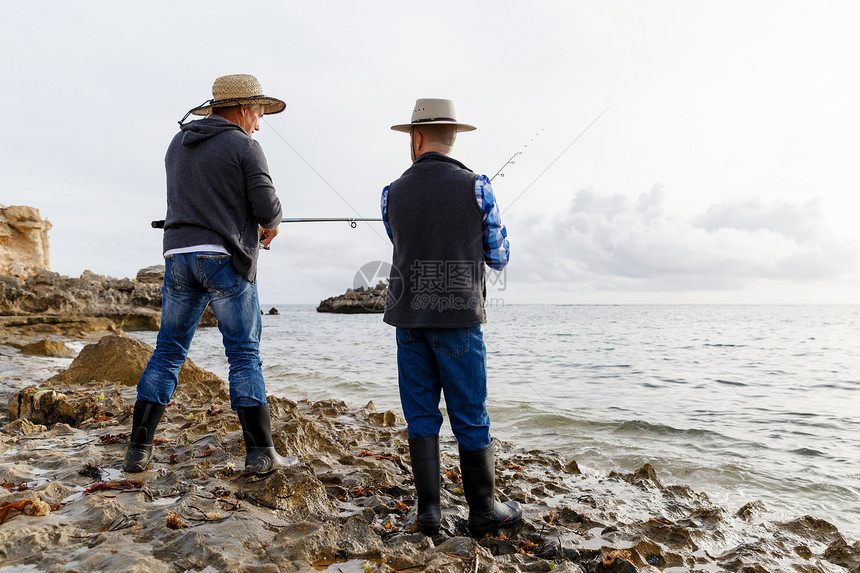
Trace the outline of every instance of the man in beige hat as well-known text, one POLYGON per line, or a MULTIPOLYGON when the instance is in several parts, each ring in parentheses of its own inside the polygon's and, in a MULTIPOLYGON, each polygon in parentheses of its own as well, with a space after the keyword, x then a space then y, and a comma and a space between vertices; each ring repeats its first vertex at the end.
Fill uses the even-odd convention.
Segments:
POLYGON ((499 503, 494 496, 494 453, 487 410, 486 355, 481 326, 485 321, 485 264, 498 271, 506 266, 509 256, 509 246, 488 177, 474 173, 450 156, 458 132, 475 130, 473 126, 457 122, 452 101, 444 99, 418 99, 410 123, 395 125, 392 129, 410 134, 410 153, 413 165, 399 178, 383 190, 381 204, 383 221, 394 246, 392 271, 383 321, 396 327, 399 390, 409 437, 410 454, 418 500, 417 526, 426 536, 438 533, 441 519, 439 433, 443 419, 438 407, 443 393, 451 426, 458 443, 463 486, 469 509, 468 527, 475 537, 521 521, 522 511, 517 502, 499 503))
POLYGON ((263 115, 282 112, 286 105, 282 100, 265 96, 256 77, 243 74, 217 77, 212 88, 213 98, 188 112, 180 122, 180 130, 169 146, 165 160, 167 176, 167 212, 164 227, 163 248, 166 269, 162 291, 162 319, 155 350, 138 383, 130 442, 123 465, 127 472, 143 472, 151 462, 154 432, 177 386, 179 371, 185 360, 196 327, 208 303, 212 307, 221 332, 229 365, 230 402, 241 423, 246 446, 245 470, 261 474, 294 463, 296 458, 282 458, 274 449, 259 350, 261 318, 256 282, 256 266, 259 244, 267 247, 278 233, 282 212, 262 149, 252 137, 263 115), (207 116, 199 121, 183 123, 190 114, 207 116))

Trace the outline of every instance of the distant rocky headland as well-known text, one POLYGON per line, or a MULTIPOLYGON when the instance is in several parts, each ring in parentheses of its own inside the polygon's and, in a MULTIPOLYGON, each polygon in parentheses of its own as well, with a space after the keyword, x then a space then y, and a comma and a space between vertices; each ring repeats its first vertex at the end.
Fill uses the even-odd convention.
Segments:
POLYGON ((344 294, 322 300, 316 310, 320 312, 348 314, 371 313, 384 313, 387 285, 381 279, 375 287, 367 287, 349 288, 344 294))

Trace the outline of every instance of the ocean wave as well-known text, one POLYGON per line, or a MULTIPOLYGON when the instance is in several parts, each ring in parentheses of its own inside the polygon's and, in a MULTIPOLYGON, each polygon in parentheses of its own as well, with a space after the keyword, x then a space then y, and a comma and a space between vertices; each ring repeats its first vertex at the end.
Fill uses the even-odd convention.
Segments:
POLYGON ((747 384, 742 382, 732 381, 720 379, 715 379, 715 382, 726 385, 744 387, 749 385, 747 384))
POLYGON ((620 433, 671 436, 682 436, 696 440, 705 438, 712 439, 726 439, 722 434, 707 429, 691 428, 678 428, 663 424, 649 422, 637 419, 622 422, 616 426, 614 432, 620 433))

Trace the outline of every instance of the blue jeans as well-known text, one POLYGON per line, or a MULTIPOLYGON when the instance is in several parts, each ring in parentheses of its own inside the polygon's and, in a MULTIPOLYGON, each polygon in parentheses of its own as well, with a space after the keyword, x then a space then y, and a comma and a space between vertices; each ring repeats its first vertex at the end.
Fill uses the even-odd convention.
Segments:
POLYGON ((486 353, 481 326, 463 328, 425 329, 396 328, 397 357, 401 403, 406 420, 409 437, 438 436, 443 420, 439 407, 441 394, 443 392, 452 430, 462 450, 471 451, 483 449, 490 444, 490 421, 486 406, 487 391, 486 374, 486 353))
POLYGON ((186 358, 194 333, 208 303, 212 306, 222 337, 229 365, 229 388, 232 409, 266 405, 265 388, 259 353, 261 329, 261 316, 256 285, 237 274, 228 255, 215 252, 197 252, 183 254, 169 255, 165 260, 165 275, 162 290, 162 304, 161 323, 154 352, 138 383, 136 398, 165 405, 169 403, 177 386, 179 372, 186 358))

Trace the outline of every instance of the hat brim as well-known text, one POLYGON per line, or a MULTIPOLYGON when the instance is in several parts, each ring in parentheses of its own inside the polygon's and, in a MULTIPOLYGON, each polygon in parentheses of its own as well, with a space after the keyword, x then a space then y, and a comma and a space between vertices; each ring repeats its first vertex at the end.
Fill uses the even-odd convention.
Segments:
POLYGON ((254 97, 250 98, 239 98, 227 100, 199 107, 189 112, 194 115, 203 116, 211 114, 214 108, 225 107, 236 105, 247 105, 262 104, 264 107, 264 115, 274 114, 282 112, 286 106, 285 102, 276 98, 266 97, 254 97))
POLYGON ((404 124, 398 124, 393 126, 389 129, 396 131, 406 133, 411 132, 412 128, 430 125, 452 125, 457 127, 457 132, 464 132, 476 130, 477 128, 471 125, 452 121, 435 121, 429 122, 419 122, 404 124))

